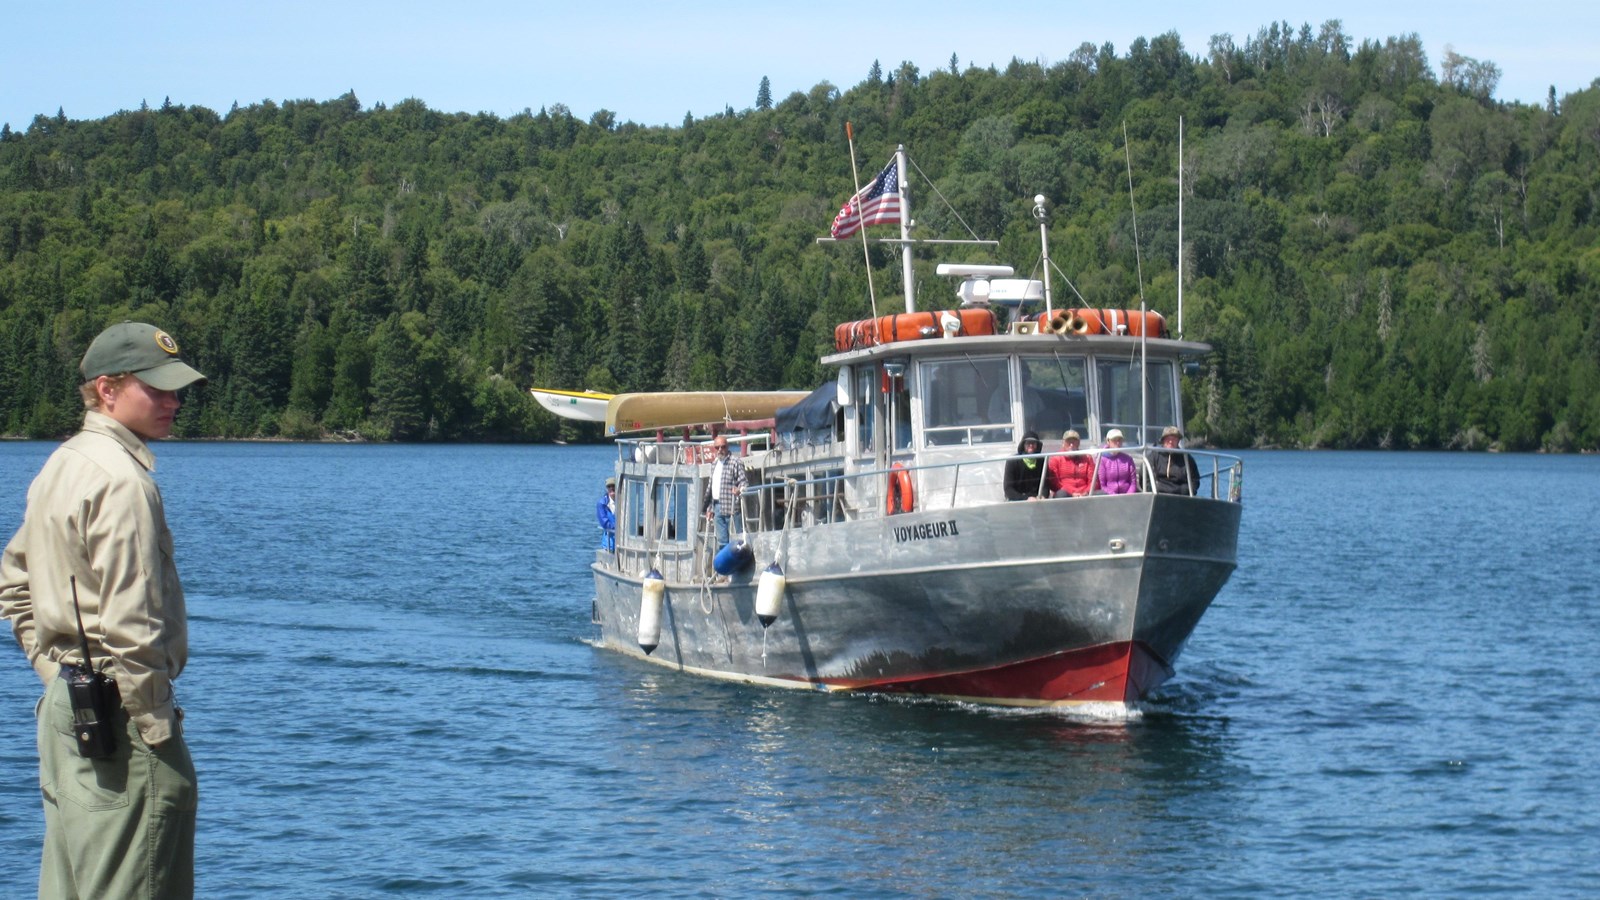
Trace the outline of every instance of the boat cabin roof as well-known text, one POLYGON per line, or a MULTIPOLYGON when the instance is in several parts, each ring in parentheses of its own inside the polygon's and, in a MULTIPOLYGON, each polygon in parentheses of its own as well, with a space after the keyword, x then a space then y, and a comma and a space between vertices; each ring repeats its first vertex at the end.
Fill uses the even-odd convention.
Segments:
POLYGON ((1120 335, 1076 335, 1002 334, 898 341, 827 355, 820 360, 824 365, 842 366, 892 357, 987 354, 1046 354, 1057 352, 1080 354, 1122 355, 1139 354, 1141 341, 1152 356, 1184 357, 1204 355, 1212 350, 1209 344, 1166 338, 1148 338, 1120 335))

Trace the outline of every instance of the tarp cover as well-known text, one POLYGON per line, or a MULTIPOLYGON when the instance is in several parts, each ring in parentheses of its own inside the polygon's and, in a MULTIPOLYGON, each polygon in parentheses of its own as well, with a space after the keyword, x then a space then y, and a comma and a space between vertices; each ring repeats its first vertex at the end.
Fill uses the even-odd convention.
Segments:
POLYGON ((838 408, 837 399, 837 384, 830 382, 813 391, 797 404, 779 409, 775 415, 776 428, 780 441, 786 445, 793 446, 828 442, 834 438, 838 408))

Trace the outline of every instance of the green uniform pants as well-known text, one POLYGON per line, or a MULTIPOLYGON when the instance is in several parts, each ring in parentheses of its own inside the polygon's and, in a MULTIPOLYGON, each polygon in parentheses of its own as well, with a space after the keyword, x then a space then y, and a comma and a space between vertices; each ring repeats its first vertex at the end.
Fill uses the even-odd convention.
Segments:
POLYGON ((149 748, 121 708, 113 715, 119 728, 116 751, 112 758, 95 760, 80 758, 72 730, 73 718, 66 682, 59 678, 49 686, 38 710, 38 743, 45 826, 39 885, 40 900, 60 898, 191 898, 194 892, 194 841, 198 793, 195 771, 180 731, 158 748, 149 748))

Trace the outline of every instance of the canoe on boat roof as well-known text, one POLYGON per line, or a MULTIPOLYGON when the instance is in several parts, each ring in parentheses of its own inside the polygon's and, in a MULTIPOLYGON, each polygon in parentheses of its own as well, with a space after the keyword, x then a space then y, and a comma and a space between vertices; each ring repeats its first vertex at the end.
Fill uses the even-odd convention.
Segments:
POLYGON ((577 391, 543 388, 531 388, 530 392, 544 408, 561 417, 579 421, 598 422, 605 421, 606 406, 613 394, 594 391, 577 391))
POLYGON ((619 394, 609 401, 606 413, 606 433, 613 434, 686 426, 773 418, 778 409, 796 404, 808 396, 808 391, 757 391, 735 392, 700 391, 696 392, 658 392, 619 394))

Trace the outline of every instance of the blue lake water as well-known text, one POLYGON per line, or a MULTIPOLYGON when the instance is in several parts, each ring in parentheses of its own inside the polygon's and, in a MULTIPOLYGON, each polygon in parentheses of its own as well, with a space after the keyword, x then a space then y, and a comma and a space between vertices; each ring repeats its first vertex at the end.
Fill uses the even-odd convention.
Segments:
MULTIPOLYGON (((588 646, 593 506, 614 451, 608 447, 418 447, 165 443, 155 449, 191 613, 192 660, 179 686, 202 789, 196 873, 201 897, 588 896, 1094 897, 1319 895, 1592 896, 1600 891, 1600 551, 1600 457, 1247 452, 1240 565, 1142 718, 1111 724, 935 703, 754 689, 685 677, 588 646)), ((41 686, 8 641, 0 649, 0 898, 33 892, 41 830, 31 709, 41 686)), ((26 486, 53 445, 0 442, 0 538, 20 521, 26 486)))

